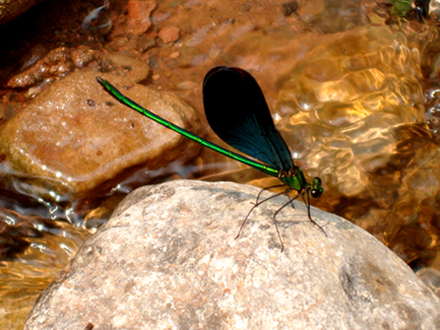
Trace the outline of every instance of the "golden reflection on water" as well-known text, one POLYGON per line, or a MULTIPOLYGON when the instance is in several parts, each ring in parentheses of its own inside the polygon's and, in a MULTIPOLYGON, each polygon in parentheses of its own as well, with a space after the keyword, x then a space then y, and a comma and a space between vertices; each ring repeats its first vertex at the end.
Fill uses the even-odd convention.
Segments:
MULTIPOLYGON (((282 17, 266 3, 267 7, 252 7, 251 22, 246 15, 240 15, 231 23, 229 11, 223 5, 218 16, 200 15, 192 35, 180 36, 177 60, 168 56, 171 45, 153 48, 151 55, 151 63, 156 63, 154 75, 163 84, 154 86, 166 90, 195 90, 199 93, 194 101, 194 94, 187 94, 187 100, 202 114, 199 85, 207 70, 216 64, 239 66, 251 72, 262 86, 277 125, 295 157, 310 177, 321 176, 325 191, 321 199, 313 201, 314 206, 345 217, 373 234, 414 267, 429 265, 440 270, 439 241, 440 196, 438 192, 440 156, 436 142, 440 125, 439 79, 435 75, 436 69, 423 66, 430 61, 423 52, 435 58, 439 48, 438 33, 433 33, 426 44, 422 39, 425 35, 390 27, 370 13, 376 23, 357 27, 346 32, 341 17, 314 22, 320 29, 314 30, 297 17, 282 17), (423 82, 423 71, 429 71, 431 80, 423 82), (274 25, 269 19, 276 17, 274 25)), ((23 310, 23 318, 36 296, 73 257, 81 244, 105 221, 125 194, 143 183, 154 183, 177 178, 201 178, 207 180, 229 180, 264 187, 280 184, 276 178, 270 178, 211 151, 203 150, 200 156, 190 164, 171 164, 157 171, 138 170, 132 177, 117 185, 112 192, 93 201, 86 201, 80 206, 47 204, 55 221, 33 216, 23 216, 14 211, 0 210, 0 311, 23 310), (74 210, 71 216, 59 215, 69 209, 74 210), (71 225, 59 219, 71 219, 71 225)), ((193 12, 203 13, 204 5, 193 12)), ((218 143, 218 139, 211 136, 209 140, 218 143)), ((247 13, 247 5, 239 8, 247 13)))
POLYGON ((13 211, 0 209, 0 293, 1 326, 5 329, 10 328, 14 330, 17 326, 17 320, 24 320, 32 305, 41 291, 45 289, 76 253, 83 242, 89 238, 90 234, 83 230, 73 227, 67 222, 56 221, 30 216, 23 216, 13 211))

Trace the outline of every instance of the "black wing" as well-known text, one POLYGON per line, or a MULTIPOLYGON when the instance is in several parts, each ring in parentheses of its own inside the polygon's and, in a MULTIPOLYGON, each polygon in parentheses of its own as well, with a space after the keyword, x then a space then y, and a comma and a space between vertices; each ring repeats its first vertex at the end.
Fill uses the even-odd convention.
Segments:
POLYGON ((290 152, 285 142, 275 127, 264 96, 257 82, 248 72, 238 68, 219 66, 210 70, 205 77, 203 87, 203 98, 206 117, 213 131, 225 142, 240 151, 278 169, 288 170, 294 167, 290 152))

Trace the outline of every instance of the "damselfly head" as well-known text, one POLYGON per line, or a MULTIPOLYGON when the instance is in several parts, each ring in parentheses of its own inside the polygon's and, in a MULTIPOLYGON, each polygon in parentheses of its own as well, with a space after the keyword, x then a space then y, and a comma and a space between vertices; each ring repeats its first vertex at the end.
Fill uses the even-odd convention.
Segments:
POLYGON ((323 191, 323 189, 321 185, 321 179, 317 177, 316 176, 313 180, 313 183, 311 189, 311 196, 314 198, 318 198, 322 195, 323 191))

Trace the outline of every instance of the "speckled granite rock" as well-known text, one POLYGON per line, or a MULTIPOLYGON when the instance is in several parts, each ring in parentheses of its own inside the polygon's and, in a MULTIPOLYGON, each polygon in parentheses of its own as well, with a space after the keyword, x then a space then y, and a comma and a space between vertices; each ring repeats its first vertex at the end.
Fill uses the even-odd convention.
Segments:
POLYGON ((10 21, 19 16, 31 8, 35 5, 41 2, 43 0, 0 0, 0 26, 10 21))
POLYGON ((296 209, 287 208, 277 217, 286 248, 282 253, 271 216, 286 200, 280 197, 265 203, 252 213, 240 239, 234 240, 241 223, 259 192, 258 188, 230 183, 213 183, 190 181, 175 181, 155 186, 146 186, 133 192, 118 207, 110 220, 83 246, 78 254, 41 296, 28 317, 25 329, 84 329, 93 325, 93 329, 349 329, 437 329, 440 322, 439 300, 396 255, 362 229, 339 217, 314 209, 312 213, 327 232, 328 238, 307 219, 303 204, 297 202, 296 209))

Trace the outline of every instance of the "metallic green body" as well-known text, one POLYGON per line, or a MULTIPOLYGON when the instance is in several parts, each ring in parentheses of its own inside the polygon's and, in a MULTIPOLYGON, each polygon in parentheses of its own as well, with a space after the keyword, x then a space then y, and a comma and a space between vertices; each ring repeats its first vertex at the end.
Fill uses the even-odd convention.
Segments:
MULTIPOLYGON (((307 182, 300 167, 295 166, 288 171, 275 168, 266 164, 260 163, 234 152, 221 147, 198 136, 184 129, 179 127, 168 121, 156 115, 133 101, 122 94, 117 89, 104 79, 97 77, 97 81, 114 97, 124 104, 128 106, 164 126, 175 131, 180 134, 206 147, 216 151, 228 157, 238 161, 256 169, 268 175, 277 177, 287 186, 291 189, 296 191, 300 194, 304 191, 312 191, 312 185, 307 182)), ((322 193, 322 189, 319 182, 315 179, 313 185, 313 189, 322 193)))

